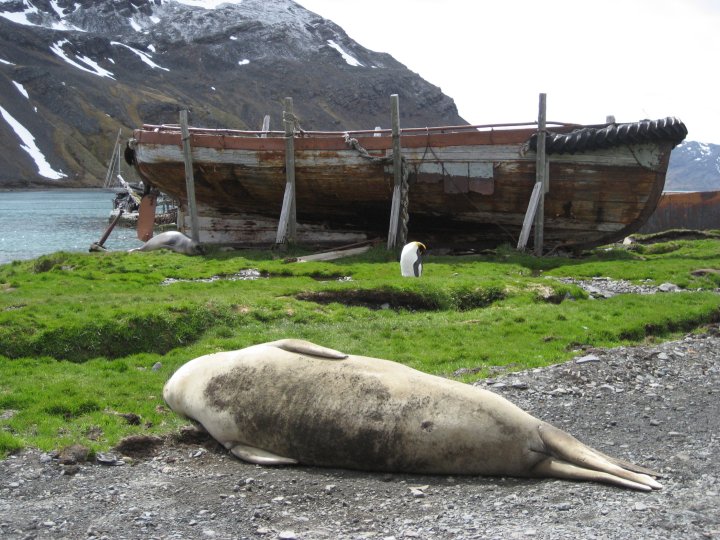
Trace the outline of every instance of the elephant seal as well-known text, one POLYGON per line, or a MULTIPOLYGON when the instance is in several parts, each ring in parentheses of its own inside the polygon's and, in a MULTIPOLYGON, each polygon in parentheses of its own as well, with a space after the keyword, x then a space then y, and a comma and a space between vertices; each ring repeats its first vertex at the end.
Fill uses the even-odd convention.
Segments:
POLYGON ((148 240, 143 246, 129 250, 131 252, 141 252, 152 251, 162 249, 168 249, 180 253, 188 255, 196 255, 205 253, 202 246, 179 231, 166 231, 148 240))
POLYGON ((400 259, 401 275, 404 277, 420 277, 422 274, 422 259, 423 255, 426 250, 426 246, 420 242, 414 241, 405 245, 401 253, 400 259))
POLYGON ((532 416, 499 395, 476 387, 430 375, 388 360, 344 354, 306 341, 287 339, 199 357, 180 367, 164 386, 163 397, 172 410, 198 422, 236 457, 251 463, 267 465, 300 464, 373 471, 434 474, 495 475, 592 480, 645 491, 663 487, 651 477, 660 473, 599 453, 558 428, 532 416))

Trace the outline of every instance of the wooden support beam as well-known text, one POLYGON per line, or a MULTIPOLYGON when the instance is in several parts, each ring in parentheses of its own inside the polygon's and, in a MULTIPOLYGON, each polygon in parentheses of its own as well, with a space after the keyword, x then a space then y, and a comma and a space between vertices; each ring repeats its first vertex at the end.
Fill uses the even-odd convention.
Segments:
POLYGON ((121 207, 117 214, 109 225, 104 233, 98 242, 91 244, 89 250, 90 252, 103 251, 105 250, 104 245, 105 242, 121 218, 124 211, 121 207))
POLYGON ((534 218, 542 191, 542 183, 536 182, 532 192, 529 205, 524 219, 520 237, 518 241, 517 248, 519 250, 523 250, 527 243, 534 218))
POLYGON ((296 216, 295 193, 295 166, 294 143, 294 133, 295 121, 293 109, 293 99, 290 97, 285 97, 283 119, 285 132, 286 187, 283 199, 283 203, 277 231, 276 244, 294 243, 296 240, 296 216))
POLYGON ((534 253, 538 256, 542 255, 544 239, 544 194, 549 191, 548 161, 546 155, 546 94, 542 93, 539 96, 539 108, 536 159, 536 181, 531 196, 529 205, 524 219, 520 237, 517 246, 517 250, 523 250, 526 246, 533 223, 535 224, 534 253))
POLYGON ((185 169, 186 187, 187 198, 191 221, 191 237, 193 241, 199 242, 199 228, 195 193, 193 165, 191 151, 190 135, 188 124, 188 110, 180 110, 180 124, 181 128, 183 152, 185 169))
POLYGON ((393 170, 394 182, 387 247, 389 251, 399 247, 400 206, 402 194, 402 163, 399 116, 399 96, 394 93, 391 97, 392 146, 393 148, 393 170))
POLYGON ((542 184, 542 190, 538 204, 535 219, 534 254, 542 257, 544 241, 544 199, 549 187, 547 182, 546 137, 546 94, 542 93, 539 96, 538 130, 536 164, 536 183, 542 184))

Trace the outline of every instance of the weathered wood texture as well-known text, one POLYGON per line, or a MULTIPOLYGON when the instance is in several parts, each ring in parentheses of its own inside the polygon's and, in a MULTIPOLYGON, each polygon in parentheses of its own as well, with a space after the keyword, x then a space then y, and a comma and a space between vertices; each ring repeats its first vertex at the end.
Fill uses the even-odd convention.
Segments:
POLYGON ((534 251, 537 256, 542 256, 544 245, 544 234, 545 212, 544 205, 545 195, 549 190, 548 173, 547 169, 548 165, 546 155, 546 94, 541 93, 539 97, 538 132, 538 138, 536 160, 536 184, 542 184, 542 190, 538 202, 535 217, 534 251))
POLYGON ((194 167, 192 157, 191 141, 188 123, 188 110, 180 110, 180 121, 184 171, 185 175, 185 196, 191 220, 191 237, 196 243, 199 239, 199 232, 198 217, 196 207, 195 187, 194 176, 194 167))
MULTIPOLYGON (((402 136, 402 150, 409 169, 409 237, 441 245, 474 246, 517 242, 536 176, 536 153, 523 148, 533 129, 515 129, 453 133, 414 132, 402 136)), ((549 166, 552 188, 545 198, 545 242, 549 245, 569 244, 582 247, 615 240, 633 232, 648 218, 661 194, 672 144, 660 142, 628 145, 582 153, 553 155, 549 166)), ((388 230, 393 187, 392 161, 371 160, 348 146, 341 134, 318 137, 295 137, 295 192, 298 224, 318 226, 318 240, 326 241, 332 231, 359 231, 365 237, 384 236, 388 230)), ((266 138, 191 131, 191 138, 197 201, 220 216, 260 216, 278 222, 286 188, 284 138, 272 132, 266 138)), ((160 131, 138 130, 135 134, 136 166, 141 177, 171 195, 187 200, 178 184, 183 175, 179 133, 170 130, 160 131)), ((357 136, 358 143, 374 158, 387 158, 392 152, 391 136, 357 136)), ((242 226, 231 239, 231 233, 212 233, 239 244, 258 234, 242 226)))
POLYGON ((701 230, 720 229, 720 191, 712 191, 708 192, 664 192, 655 210, 646 223, 640 228, 639 233, 652 233, 672 229, 694 229, 701 230))

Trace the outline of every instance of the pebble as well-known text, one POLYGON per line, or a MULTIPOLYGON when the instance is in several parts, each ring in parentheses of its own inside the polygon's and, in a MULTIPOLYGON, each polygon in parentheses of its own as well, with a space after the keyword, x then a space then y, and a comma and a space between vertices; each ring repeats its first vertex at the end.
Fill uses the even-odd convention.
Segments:
POLYGON ((418 488, 410 488, 411 495, 415 498, 422 498, 426 497, 426 494, 422 489, 418 488))
POLYGON ((591 362, 600 362, 600 358, 596 355, 594 354, 590 354, 576 359, 574 363, 581 364, 591 362))
POLYGON ((294 540, 298 539, 294 531, 288 530, 284 530, 286 531, 282 531, 278 534, 278 538, 281 540, 294 540))
POLYGON ((571 278, 552 278, 564 283, 574 284, 579 286, 589 294, 591 298, 607 299, 619 294, 655 294, 659 292, 678 292, 682 289, 673 283, 664 283, 658 286, 634 284, 625 280, 615 280, 605 277, 595 277, 590 280, 583 280, 571 278))
POLYGON ((677 285, 670 283, 664 283, 659 286, 658 285, 658 290, 662 292, 677 292, 681 290, 677 285))

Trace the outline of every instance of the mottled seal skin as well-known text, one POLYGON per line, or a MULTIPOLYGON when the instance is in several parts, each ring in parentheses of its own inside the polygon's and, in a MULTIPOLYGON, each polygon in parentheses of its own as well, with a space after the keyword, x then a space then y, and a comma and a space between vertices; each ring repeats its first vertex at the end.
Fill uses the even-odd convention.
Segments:
POLYGON ((173 411, 197 421, 217 440, 239 458, 255 464, 300 464, 374 471, 438 474, 501 475, 532 477, 550 477, 598 481, 641 490, 662 488, 653 478, 658 473, 603 454, 580 443, 570 435, 534 417, 502 397, 479 388, 427 374, 387 360, 345 354, 304 341, 287 339, 253 346, 241 350, 211 354, 192 360, 177 370, 164 387, 163 397, 173 411))
POLYGON ((152 251, 162 249, 168 249, 180 253, 188 255, 197 255, 205 253, 202 246, 195 242, 179 231, 166 231, 150 239, 141 247, 129 250, 131 252, 141 252, 152 251))

